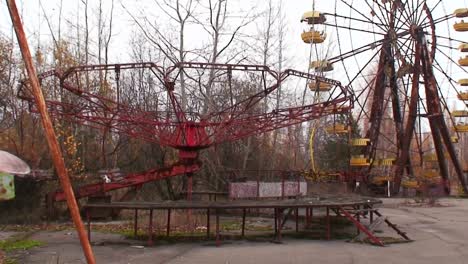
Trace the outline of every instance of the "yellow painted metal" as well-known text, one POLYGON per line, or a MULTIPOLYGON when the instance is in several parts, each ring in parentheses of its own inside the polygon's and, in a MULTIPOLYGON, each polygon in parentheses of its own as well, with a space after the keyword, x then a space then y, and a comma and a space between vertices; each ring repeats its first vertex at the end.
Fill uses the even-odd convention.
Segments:
POLYGON ((332 134, 341 134, 348 133, 349 130, 347 125, 342 124, 335 124, 326 128, 326 132, 332 134))
POLYGON ((455 117, 468 117, 468 110, 456 110, 452 111, 452 116, 455 117))
POLYGON ((313 81, 308 84, 309 89, 313 91, 323 92, 327 92, 331 90, 332 86, 333 85, 323 82, 317 82, 313 81))
POLYGON ((428 162, 434 162, 438 161, 437 155, 434 153, 429 153, 431 154, 427 154, 423 156, 423 161, 428 162))
POLYGON ((326 20, 326 16, 318 11, 308 11, 310 12, 306 12, 302 15, 301 22, 306 22, 309 24, 323 24, 326 20))
POLYGON ((370 143, 370 139, 368 138, 358 138, 354 139, 351 139, 350 145, 355 146, 368 146, 370 143))
POLYGON ((455 17, 461 18, 468 17, 468 8, 458 8, 460 9, 456 9, 454 12, 455 17))
POLYGON ((455 31, 461 32, 465 32, 468 31, 468 23, 463 21, 463 20, 459 22, 454 24, 454 27, 455 31))
POLYGON ((461 133, 468 133, 468 124, 462 123, 460 123, 456 125, 455 124, 454 129, 455 131, 461 133))
POLYGON ((313 43, 315 44, 319 44, 324 42, 327 36, 326 33, 314 30, 311 30, 307 32, 303 32, 301 35, 302 40, 306 43, 309 44, 313 43))
POLYGON ((468 86, 468 79, 461 79, 458 81, 459 85, 464 86, 468 86))
POLYGON ((463 92, 459 93, 457 97, 459 98, 457 99, 464 101, 468 101, 468 92, 463 92))
POLYGON ((403 180, 401 186, 410 189, 418 189, 420 186, 417 180, 403 180))
POLYGON ((395 164, 396 160, 396 158, 385 158, 387 159, 382 159, 378 161, 378 165, 381 166, 393 166, 395 164))
POLYGON ((391 176, 374 176, 373 178, 372 176, 371 182, 374 184, 380 185, 388 182, 388 181, 392 182, 393 181, 393 177, 391 176))
POLYGON ((468 52, 468 43, 462 43, 461 45, 460 43, 459 50, 462 52, 468 52))
MULTIPOLYGON (((321 61, 314 61, 310 64, 310 68, 313 69, 318 72, 326 72, 333 71, 334 69, 333 64, 327 61, 323 60, 321 61)), ((468 62, 467 63, 468 65, 468 62)))
POLYGON ((309 150, 311 165, 311 171, 314 173, 312 174, 317 174, 317 170, 314 155, 314 143, 316 132, 316 124, 314 121, 314 123, 312 126, 312 127, 309 139, 309 150))
POLYGON ((371 160, 363 155, 355 155, 357 156, 352 156, 350 160, 350 166, 357 167, 365 167, 370 166, 371 160))
POLYGON ((468 56, 464 56, 466 57, 460 58, 458 62, 460 66, 468 66, 468 56))
POLYGON ((432 179, 435 178, 439 178, 440 176, 440 172, 438 170, 432 169, 428 169, 423 171, 423 177, 426 178, 432 179))

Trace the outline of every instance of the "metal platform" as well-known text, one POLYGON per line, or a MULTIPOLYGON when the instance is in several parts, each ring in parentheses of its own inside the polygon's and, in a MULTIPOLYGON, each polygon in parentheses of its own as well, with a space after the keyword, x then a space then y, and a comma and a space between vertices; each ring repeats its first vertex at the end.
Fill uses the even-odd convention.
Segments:
MULTIPOLYGON (((242 210, 242 237, 245 233, 245 221, 247 211, 251 209, 273 209, 275 222, 275 237, 276 241, 281 241, 281 229, 288 218, 294 212, 296 227, 296 231, 298 230, 299 216, 299 209, 305 209, 305 225, 309 224, 313 214, 313 210, 320 208, 325 209, 326 227, 326 239, 330 239, 331 229, 330 219, 331 213, 347 218, 357 227, 358 233, 363 232, 373 243, 383 246, 383 243, 376 237, 372 233, 365 225, 361 224, 361 217, 367 216, 371 225, 375 214, 381 218, 382 214, 374 206, 383 202, 378 199, 368 197, 352 196, 318 196, 305 198, 291 199, 265 200, 244 200, 222 201, 185 201, 141 202, 90 203, 84 206, 86 213, 89 239, 91 239, 91 225, 92 211, 98 209, 109 209, 130 210, 134 210, 134 235, 136 236, 138 228, 138 211, 149 211, 148 235, 149 233, 148 245, 153 245, 153 212, 158 211, 167 210, 167 226, 166 235, 170 236, 170 230, 171 210, 206 210, 207 214, 207 237, 210 237, 210 216, 214 213, 216 220, 216 244, 221 245, 220 236, 219 219, 221 211, 232 210, 242 210), (283 213, 288 209, 286 214, 283 213)), ((409 240, 405 233, 400 231, 396 226, 386 219, 386 223, 405 239, 409 240)))

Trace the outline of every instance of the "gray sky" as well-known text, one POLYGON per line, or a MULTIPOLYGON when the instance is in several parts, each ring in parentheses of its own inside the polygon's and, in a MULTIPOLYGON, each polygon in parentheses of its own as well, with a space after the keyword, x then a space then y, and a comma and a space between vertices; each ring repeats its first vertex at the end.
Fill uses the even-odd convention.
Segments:
MULTIPOLYGON (((136 16, 146 15, 164 26, 164 14, 157 11, 154 0, 127 1, 115 0, 114 34, 111 47, 112 49, 111 62, 129 62, 128 48, 133 29, 138 31, 127 12, 122 9, 122 3, 136 16)), ((306 71, 308 66, 310 47, 302 42, 300 35, 302 31, 307 30, 308 26, 299 22, 301 16, 304 12, 312 9, 313 0, 283 1, 285 23, 287 27, 285 56, 289 58, 288 66, 299 70, 306 71)), ((378 34, 379 28, 368 23, 353 21, 351 25, 356 28, 378 32, 373 34, 336 28, 332 26, 317 26, 317 30, 322 30, 328 34, 328 38, 324 44, 313 47, 312 60, 325 57, 334 57, 342 53, 375 41, 383 37, 378 34)), ((26 30, 32 45, 37 45, 37 35, 40 31, 40 42, 46 42, 50 40, 50 33, 45 17, 47 16, 53 28, 57 30, 60 0, 43 0, 42 5, 45 11, 43 12, 38 0, 18 1, 25 22, 26 30)), ((374 22, 379 22, 377 18, 370 15, 373 8, 377 8, 373 1, 355 0, 330 0, 326 1, 316 1, 316 10, 366 20, 365 16, 370 17, 374 22), (350 4, 351 8, 344 3, 350 4)), ((357 56, 345 60, 344 64, 340 63, 335 64, 335 71, 327 76, 338 80, 345 84, 349 83, 345 70, 346 67, 350 76, 355 76, 363 66, 377 51, 370 50, 357 56)), ((230 7, 233 15, 265 10, 267 1, 257 0, 230 0, 230 7)), ((428 0, 427 3, 431 8, 437 5, 432 14, 435 19, 451 13, 456 9, 467 5, 467 0, 459 1, 445 0, 438 4, 439 0, 428 0)), ((63 19, 72 21, 83 20, 83 13, 81 1, 73 0, 63 0, 63 19)), ((468 74, 453 63, 438 50, 436 59, 452 79, 468 78, 468 74)), ((437 36, 450 36, 456 39, 468 39, 466 34, 454 32, 452 25, 457 19, 453 19, 437 25, 437 36)), ((190 48, 197 48, 207 43, 206 35, 200 33, 200 29, 189 27, 187 31, 187 42, 190 48)), ((448 99, 450 106, 456 104, 458 108, 464 105, 456 100, 456 94, 445 76, 436 72, 440 85, 448 88, 445 95, 448 99)), ((6 7, 5 1, 0 1, 0 30, 9 37, 11 33, 11 24, 6 7)), ((457 47, 459 42, 450 42, 444 39, 439 39, 440 49, 455 61, 462 55, 457 51, 445 48, 441 45, 457 47)), ((329 15, 328 22, 332 25, 336 23, 343 26, 349 26, 350 20, 346 19, 336 19, 329 15)), ((245 29, 245 33, 254 34, 258 29, 258 23, 253 23, 245 29)), ((363 83, 363 78, 358 78, 353 87, 357 90, 363 83)), ((104 0, 105 12, 109 12, 111 0, 104 0)), ((95 8, 90 11, 90 16, 96 18, 97 12, 95 8)), ((368 75, 372 70, 372 66, 362 72, 368 75)), ((408 5, 413 5, 418 2, 409 0, 408 5)), ((202 0, 201 5, 206 4, 207 0, 202 0)), ((90 34, 96 34, 95 28, 90 34)))

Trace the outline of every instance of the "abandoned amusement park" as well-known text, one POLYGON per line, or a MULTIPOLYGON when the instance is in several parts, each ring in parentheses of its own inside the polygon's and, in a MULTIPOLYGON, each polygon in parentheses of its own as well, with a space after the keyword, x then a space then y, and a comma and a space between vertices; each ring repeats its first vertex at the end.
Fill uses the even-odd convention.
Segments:
POLYGON ((468 55, 468 0, 135 0, 0 0, 0 264, 57 264, 104 263, 127 264, 162 263, 172 264, 323 263, 410 263, 468 263, 468 55))

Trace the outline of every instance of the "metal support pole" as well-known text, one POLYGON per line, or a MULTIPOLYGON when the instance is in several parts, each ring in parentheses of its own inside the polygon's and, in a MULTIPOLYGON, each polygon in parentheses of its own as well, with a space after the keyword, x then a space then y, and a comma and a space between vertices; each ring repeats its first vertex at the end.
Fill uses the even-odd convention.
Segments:
POLYGON ((167 221, 166 236, 169 237, 170 233, 171 216, 171 209, 168 209, 167 214, 167 221))
POLYGON ((299 230, 299 208, 296 208, 295 211, 295 227, 297 233, 299 230))
POLYGON ((220 240, 220 230, 219 217, 218 210, 215 210, 216 218, 216 246, 219 247, 221 243, 220 240))
POLYGON ((211 237, 210 236, 210 209, 207 209, 207 227, 206 225, 207 229, 207 238, 211 237))
POLYGON ((83 223, 80 216, 79 210, 61 151, 51 120, 48 113, 44 97, 41 89, 40 84, 28 44, 27 39, 16 4, 15 0, 6 0, 13 26, 15 30, 18 41, 29 79, 32 90, 41 119, 51 156, 63 190, 66 198, 69 211, 79 237, 84 254, 88 263, 88 264, 92 264, 96 263, 94 255, 83 223))
POLYGON ((277 242, 281 242, 282 238, 281 233, 281 224, 283 209, 277 209, 278 213, 277 214, 278 229, 276 238, 277 242))
POLYGON ((282 223, 278 223, 277 210, 278 209, 274 208, 274 221, 275 227, 274 225, 275 229, 275 235, 276 237, 278 230, 278 226, 282 223))
MULTIPOLYGON (((360 206, 357 206, 357 213, 356 217, 358 222, 360 223, 360 206)), ((357 233, 359 236, 360 232, 359 228, 357 228, 357 229, 357 233)))
POLYGON ((242 237, 244 237, 245 233, 245 228, 246 214, 246 210, 244 207, 243 211, 242 220, 242 237))
POLYGON ((330 240, 331 238, 331 228, 330 219, 330 215, 329 211, 330 209, 327 205, 326 210, 326 219, 327 235, 327 240, 330 240))
POLYGON ((91 242, 91 224, 90 209, 88 208, 86 208, 86 212, 87 224, 88 240, 89 241, 91 242))
POLYGON ((152 222, 153 218, 153 211, 154 210, 150 209, 149 221, 149 225, 148 229, 149 227, 148 233, 149 231, 148 238, 148 246, 152 246, 153 244, 153 220, 152 222))
POLYGON ((135 209, 134 212, 134 238, 137 238, 138 224, 138 209, 135 209))

